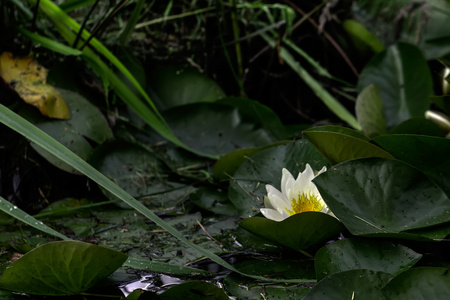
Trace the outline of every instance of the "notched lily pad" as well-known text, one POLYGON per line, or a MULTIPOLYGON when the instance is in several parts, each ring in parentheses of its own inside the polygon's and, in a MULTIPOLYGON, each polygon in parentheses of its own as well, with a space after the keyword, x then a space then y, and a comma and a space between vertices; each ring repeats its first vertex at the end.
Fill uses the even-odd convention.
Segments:
POLYGON ((203 209, 210 211, 214 213, 224 215, 233 216, 237 215, 237 211, 233 204, 228 200, 227 194, 219 191, 207 188, 202 188, 189 195, 191 201, 195 204, 203 209))
POLYGON ((17 292, 39 295, 68 295, 77 294, 87 290, 97 282, 110 274, 122 265, 126 260, 128 256, 126 254, 106 248, 78 241, 62 241, 60 242, 54 242, 43 245, 32 250, 10 265, 4 272, 0 278, 0 288, 17 292))
POLYGON ((175 300, 179 299, 190 300, 227 300, 230 298, 220 288, 213 284, 201 281, 190 281, 175 286, 171 288, 165 292, 159 295, 161 300, 175 300))
POLYGON ((149 78, 149 88, 152 93, 152 98, 161 110, 165 110, 173 107, 196 102, 213 102, 226 96, 217 83, 205 75, 193 69, 188 69, 180 67, 166 66, 157 69, 151 72, 149 78))
MULTIPOLYGON (((65 146, 84 160, 88 159, 94 151, 94 144, 100 144, 112 137, 112 132, 105 118, 97 107, 93 105, 83 97, 73 92, 65 90, 58 90, 65 99, 72 113, 71 120, 50 120, 39 115, 28 109, 24 109, 18 113, 65 146)), ((31 146, 41 155, 51 163, 64 171, 79 174, 79 172, 36 144, 31 143, 31 146)))
POLYGON ((352 234, 358 235, 404 233, 413 229, 425 228, 445 223, 450 221, 450 202, 444 191, 429 180, 423 173, 403 162, 394 160, 377 158, 369 158, 350 161, 337 165, 313 180, 324 200, 333 212, 344 224, 352 234))
POLYGON ((385 298, 381 291, 382 287, 394 277, 393 275, 383 272, 379 272, 371 270, 359 269, 361 270, 351 270, 334 274, 324 279, 317 284, 312 289, 303 300, 329 299, 338 300, 362 299, 369 300, 378 300, 397 299, 395 298, 385 298))
POLYGON ((389 158, 393 158, 393 156, 381 148, 369 142, 369 139, 365 136, 358 132, 350 129, 342 129, 336 126, 327 126, 323 128, 320 127, 309 129, 303 132, 307 139, 334 165, 342 162, 360 158, 376 157, 389 158))
POLYGON ((376 240, 369 240, 354 238, 348 238, 327 245, 319 250, 315 257, 315 266, 317 277, 319 281, 329 275, 349 270, 358 269, 367 269, 389 273, 394 275, 414 265, 414 264, 423 256, 400 244, 396 244, 390 241, 376 240))
POLYGON ((449 268, 420 267, 422 268, 416 268, 410 269, 398 275, 383 287, 382 291, 386 298, 387 299, 405 300, 414 299, 447 299, 450 294, 450 277, 449 268))
POLYGON ((241 221, 239 225, 254 234, 298 251, 328 241, 337 237, 341 232, 345 231, 345 227, 335 218, 320 212, 306 212, 293 215, 283 221, 279 222, 259 217, 248 218, 241 221))
POLYGON ((164 112, 163 116, 176 136, 187 145, 192 148, 201 152, 216 155, 222 155, 239 148, 266 146, 276 141, 276 138, 266 129, 262 125, 258 120, 247 119, 247 117, 240 112, 238 108, 216 103, 195 103, 187 105, 178 106, 164 112))

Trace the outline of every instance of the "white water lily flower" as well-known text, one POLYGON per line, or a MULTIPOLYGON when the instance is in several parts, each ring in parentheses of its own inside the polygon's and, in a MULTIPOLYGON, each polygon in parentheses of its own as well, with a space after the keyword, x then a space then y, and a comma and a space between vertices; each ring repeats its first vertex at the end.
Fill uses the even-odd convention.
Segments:
POLYGON ((318 175, 326 171, 326 167, 323 167, 316 175, 308 163, 304 171, 305 172, 300 172, 296 180, 293 176, 287 169, 283 168, 282 173, 281 188, 281 192, 271 185, 266 185, 267 194, 264 198, 264 202, 265 208, 260 209, 262 214, 267 218, 276 221, 281 221, 292 215, 308 211, 313 211, 325 213, 335 217, 322 198, 316 186, 312 181, 318 175))

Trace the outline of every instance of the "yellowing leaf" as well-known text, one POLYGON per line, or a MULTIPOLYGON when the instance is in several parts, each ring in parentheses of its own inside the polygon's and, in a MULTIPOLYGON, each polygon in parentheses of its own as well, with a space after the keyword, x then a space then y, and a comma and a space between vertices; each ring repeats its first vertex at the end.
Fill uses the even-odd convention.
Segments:
POLYGON ((64 100, 59 93, 53 86, 46 84, 48 70, 37 64, 31 56, 21 58, 15 57, 11 52, 5 52, 0 55, 0 75, 9 86, 16 91, 19 96, 27 103, 36 106, 43 115, 54 118, 63 119, 70 119, 70 111, 64 100))

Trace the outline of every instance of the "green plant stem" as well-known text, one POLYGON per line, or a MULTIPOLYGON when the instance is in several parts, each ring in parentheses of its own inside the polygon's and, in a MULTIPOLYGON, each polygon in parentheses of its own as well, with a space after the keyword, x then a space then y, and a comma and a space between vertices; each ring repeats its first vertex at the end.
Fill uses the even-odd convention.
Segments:
POLYGON ((239 42, 235 42, 236 63, 237 64, 238 74, 240 81, 242 81, 244 73, 243 71, 242 60, 241 46, 239 41, 240 35, 239 24, 236 12, 236 4, 237 6, 236 0, 229 0, 231 7, 232 7, 230 15, 231 17, 231 21, 233 32, 234 40, 239 42))
MULTIPOLYGON (((302 78, 315 93, 317 97, 323 101, 323 102, 334 114, 354 128, 358 130, 362 129, 360 125, 357 121, 355 117, 348 110, 320 85, 320 83, 316 81, 284 47, 280 47, 279 54, 286 63, 302 78)), ((265 34, 260 34, 272 48, 276 48, 276 43, 274 39, 265 34)))
MULTIPOLYGON (((139 20, 140 14, 145 3, 145 0, 138 0, 137 4, 132 13, 124 29, 119 37, 119 41, 121 45, 121 46, 125 46, 128 42, 133 32, 137 22, 139 20)), ((148 5, 153 6, 154 2, 156 1, 153 1, 148 5)))
POLYGON ((213 11, 216 10, 216 6, 210 6, 212 7, 208 7, 192 11, 179 14, 176 15, 166 16, 159 18, 154 19, 149 21, 138 24, 134 28, 137 29, 155 24, 160 23, 167 21, 186 17, 204 13, 209 11, 213 11))

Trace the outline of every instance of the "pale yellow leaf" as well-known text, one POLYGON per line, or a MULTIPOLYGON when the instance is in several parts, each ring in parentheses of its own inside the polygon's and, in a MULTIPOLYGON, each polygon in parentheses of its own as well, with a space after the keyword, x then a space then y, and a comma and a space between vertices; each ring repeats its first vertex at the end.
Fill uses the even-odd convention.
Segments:
POLYGON ((0 55, 0 75, 9 86, 16 91, 19 96, 27 103, 36 106, 43 115, 53 118, 64 119, 70 119, 70 112, 68 107, 64 100, 53 86, 46 84, 46 80, 48 71, 37 63, 31 56, 23 58, 15 57, 11 52, 5 52, 0 55))

